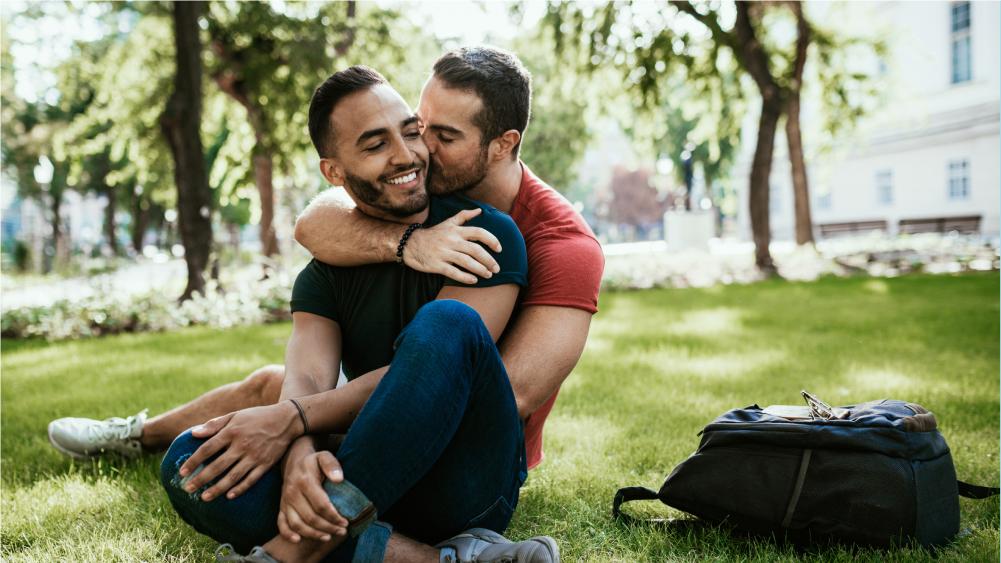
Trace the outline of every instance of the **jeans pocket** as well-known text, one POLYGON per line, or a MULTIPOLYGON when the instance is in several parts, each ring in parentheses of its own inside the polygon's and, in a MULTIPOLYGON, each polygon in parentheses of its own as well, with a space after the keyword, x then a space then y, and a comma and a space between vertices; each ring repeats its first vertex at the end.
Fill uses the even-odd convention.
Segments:
POLYGON ((481 513, 469 521, 463 528, 466 530, 473 528, 485 528, 498 533, 503 533, 507 527, 513 515, 514 509, 511 504, 505 497, 501 496, 489 507, 481 513))

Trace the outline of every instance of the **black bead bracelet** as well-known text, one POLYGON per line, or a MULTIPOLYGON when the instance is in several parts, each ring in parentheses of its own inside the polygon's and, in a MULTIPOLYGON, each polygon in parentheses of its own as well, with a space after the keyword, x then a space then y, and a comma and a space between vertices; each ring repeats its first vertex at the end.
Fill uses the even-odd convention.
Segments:
POLYGON ((404 263, 403 256, 405 246, 413 232, 415 230, 423 227, 423 223, 415 223, 408 226, 399 242, 396 254, 396 262, 401 265, 404 263))

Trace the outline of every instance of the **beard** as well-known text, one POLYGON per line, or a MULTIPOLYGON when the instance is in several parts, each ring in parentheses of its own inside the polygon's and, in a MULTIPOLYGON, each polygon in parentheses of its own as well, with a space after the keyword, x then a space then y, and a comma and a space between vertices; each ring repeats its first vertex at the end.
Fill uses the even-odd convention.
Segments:
POLYGON ((435 195, 446 195, 451 193, 467 191, 480 183, 485 177, 487 173, 487 147, 483 146, 478 154, 476 159, 472 165, 464 170, 455 170, 450 174, 443 171, 433 158, 429 159, 427 184, 429 192, 435 195))
MULTIPOLYGON (((346 172, 345 177, 346 186, 359 200, 367 205, 396 217, 403 218, 417 213, 427 208, 429 203, 427 191, 422 188, 407 196, 403 201, 395 203, 389 201, 382 186, 378 184, 359 177, 346 172)), ((412 169, 414 165, 409 165, 401 170, 412 169)))

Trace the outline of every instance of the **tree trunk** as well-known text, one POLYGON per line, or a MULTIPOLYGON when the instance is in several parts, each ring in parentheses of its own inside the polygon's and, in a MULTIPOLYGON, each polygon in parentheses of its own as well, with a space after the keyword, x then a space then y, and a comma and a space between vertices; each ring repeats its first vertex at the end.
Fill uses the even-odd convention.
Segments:
POLYGON ((786 132, 794 195, 796 241, 798 245, 813 244, 814 240, 809 194, 808 180, 803 150, 799 118, 800 102, 799 90, 790 92, 786 107, 786 132))
POLYGON ((50 246, 51 254, 48 251, 43 259, 43 273, 47 274, 51 272, 54 266, 60 266, 63 252, 63 239, 62 218, 60 212, 62 201, 62 190, 54 190, 50 184, 49 192, 50 202, 51 224, 52 229, 50 246))
POLYGON ((768 276, 777 275, 777 270, 770 254, 770 219, 769 215, 770 177, 777 123, 781 115, 781 106, 763 96, 756 146, 750 174, 749 203, 752 233, 755 246, 755 263, 762 273, 768 276))
POLYGON ((181 300, 189 299, 195 292, 204 293, 205 279, 212 243, 212 195, 209 187, 200 132, 202 87, 201 83, 202 67, 198 17, 203 7, 202 2, 182 2, 173 2, 173 13, 177 66, 173 90, 161 119, 161 128, 168 142, 175 162, 174 175, 178 190, 178 221, 181 240, 184 247, 188 278, 181 300))
POLYGON ((109 249, 112 255, 116 257, 119 253, 119 248, 116 233, 116 220, 117 202, 115 189, 108 185, 104 191, 108 203, 105 208, 104 236, 109 249))
POLYGON ((255 182, 257 186, 261 203, 260 235, 263 256, 270 257, 280 254, 273 222, 275 203, 275 197, 273 183, 273 157, 270 151, 259 143, 253 159, 255 182))
POLYGON ((811 37, 811 30, 803 12, 801 3, 793 2, 790 7, 797 19, 797 32, 796 51, 791 79, 787 88, 786 117, 786 133, 794 194, 796 242, 801 245, 814 243, 812 218, 810 208, 808 180, 804 156, 800 124, 800 96, 804 69, 811 37))
POLYGON ((150 210, 148 206, 144 209, 142 195, 133 193, 132 217, 131 234, 131 245, 136 254, 142 254, 144 238, 148 225, 150 210))

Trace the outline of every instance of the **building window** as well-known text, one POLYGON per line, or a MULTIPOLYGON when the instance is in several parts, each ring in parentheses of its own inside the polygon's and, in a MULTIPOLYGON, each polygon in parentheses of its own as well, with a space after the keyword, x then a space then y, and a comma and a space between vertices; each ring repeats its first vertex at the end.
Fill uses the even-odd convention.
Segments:
POLYGON ((968 159, 959 159, 948 162, 948 191, 950 200, 961 200, 968 199, 970 190, 969 167, 969 163, 968 159))
POLYGON ((881 205, 889 205, 893 203, 893 176, 891 170, 881 170, 876 173, 875 181, 876 185, 876 195, 877 203, 881 205))
POLYGON ((951 83, 956 84, 971 80, 972 74, 971 51, 971 33, 970 2, 965 1, 951 3, 951 83))

